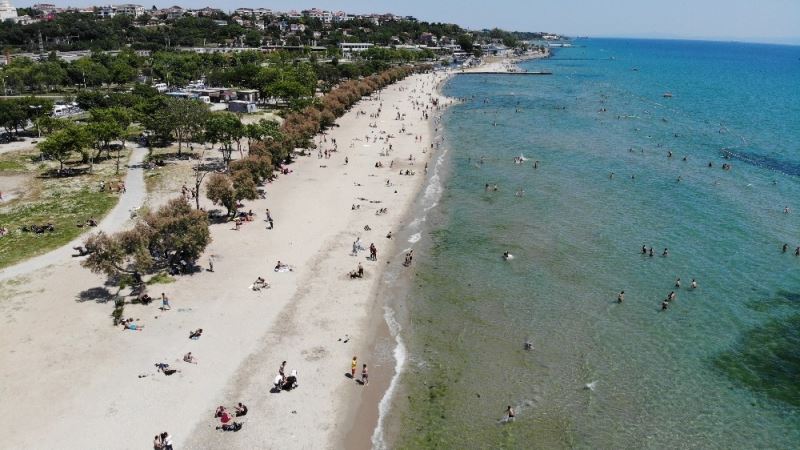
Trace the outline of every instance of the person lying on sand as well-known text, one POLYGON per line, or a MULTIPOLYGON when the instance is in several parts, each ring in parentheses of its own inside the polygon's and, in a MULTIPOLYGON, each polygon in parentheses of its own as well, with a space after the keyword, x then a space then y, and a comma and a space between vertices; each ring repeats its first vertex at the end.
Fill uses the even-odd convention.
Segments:
POLYGON ((144 325, 142 325, 135 323, 133 319, 129 318, 121 323, 123 330, 143 331, 144 325))
POLYGON ((256 291, 260 291, 261 289, 265 289, 270 287, 268 283, 266 282, 264 278, 260 277, 257 277, 257 278, 252 285, 252 290, 256 291))
POLYGON ((196 330, 195 330, 190 333, 189 338, 193 340, 198 340, 201 336, 203 332, 203 330, 204 329, 200 328, 196 330))
POLYGON ((292 267, 286 264, 284 264, 280 261, 278 261, 274 269, 275 272, 279 272, 292 271, 292 267))

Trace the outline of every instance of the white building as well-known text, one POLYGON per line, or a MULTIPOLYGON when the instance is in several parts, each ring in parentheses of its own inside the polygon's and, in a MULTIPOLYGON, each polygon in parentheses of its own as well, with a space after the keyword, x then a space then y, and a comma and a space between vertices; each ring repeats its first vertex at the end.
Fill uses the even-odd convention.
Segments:
POLYGON ((110 5, 102 6, 97 7, 95 11, 95 15, 99 18, 107 19, 112 18, 116 15, 116 10, 114 6, 110 5))
POLYGON ((11 5, 10 0, 0 0, 0 22, 10 20, 16 22, 18 18, 17 11, 15 7, 11 5))
POLYGON ((375 45, 371 43, 340 43, 338 47, 341 49, 343 54, 366 51, 375 45))
POLYGON ((136 18, 141 16, 145 13, 145 9, 142 5, 134 4, 121 4, 116 6, 116 14, 123 14, 131 16, 136 18))

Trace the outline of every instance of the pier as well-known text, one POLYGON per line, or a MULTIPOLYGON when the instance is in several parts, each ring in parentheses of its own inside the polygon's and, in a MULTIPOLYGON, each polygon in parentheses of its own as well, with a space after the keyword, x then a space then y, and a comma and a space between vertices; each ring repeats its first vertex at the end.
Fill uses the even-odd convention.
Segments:
POLYGON ((481 71, 474 71, 472 72, 459 72, 462 74, 485 75, 552 75, 554 72, 546 71, 538 71, 516 72, 503 72, 481 71))

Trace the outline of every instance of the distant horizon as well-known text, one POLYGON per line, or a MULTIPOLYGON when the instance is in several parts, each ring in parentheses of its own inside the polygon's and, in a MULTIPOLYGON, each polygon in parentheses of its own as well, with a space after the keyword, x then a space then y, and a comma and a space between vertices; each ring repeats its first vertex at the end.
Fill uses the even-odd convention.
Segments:
MULTIPOLYGON (((366 4, 361 0, 308 0, 302 3, 292 0, 234 0, 211 3, 207 0, 159 0, 139 4, 149 9, 152 5, 162 9, 175 5, 194 10, 208 6, 230 13, 237 8, 264 8, 280 11, 301 10, 315 8, 359 14, 377 14, 390 13, 402 16, 412 16, 426 22, 452 23, 471 30, 499 28, 509 31, 554 33, 566 36, 583 36, 603 38, 662 39, 743 42, 800 46, 800 3, 789 0, 765 0, 757 5, 747 0, 675 0, 668 5, 654 0, 617 0, 614 4, 602 5, 587 0, 564 0, 559 4, 549 3, 532 5, 514 0, 496 0, 490 5, 480 4, 468 9, 460 8, 456 0, 442 0, 433 3, 422 0, 407 0, 399 5, 389 0, 372 0, 366 4)), ((106 5, 108 1, 94 3, 89 0, 52 0, 57 7, 85 7, 106 5)), ((33 7, 34 0, 24 2, 11 2, 17 7, 33 7)), ((127 3, 121 0, 115 4, 127 3)))

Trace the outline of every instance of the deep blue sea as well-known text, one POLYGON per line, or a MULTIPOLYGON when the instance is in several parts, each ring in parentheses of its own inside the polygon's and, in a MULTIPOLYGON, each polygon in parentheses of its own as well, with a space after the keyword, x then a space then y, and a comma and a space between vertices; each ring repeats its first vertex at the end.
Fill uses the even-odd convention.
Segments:
POLYGON ((443 128, 445 155, 439 204, 428 214, 414 267, 414 285, 401 307, 409 359, 395 413, 396 448, 797 448, 800 444, 800 258, 793 253, 800 244, 800 47, 717 42, 591 39, 574 41, 573 48, 556 49, 553 58, 522 63, 524 69, 553 71, 551 76, 457 75, 445 85, 444 94, 465 99, 445 113, 443 128), (508 404, 517 409, 514 423, 501 421, 508 404), (659 306, 672 290, 677 296, 665 312, 659 306), (641 254, 642 245, 654 248, 654 257, 641 254), (505 250, 515 256, 509 262, 500 258, 505 250), (530 352, 522 347, 527 339, 535 346, 530 352), (498 185, 498 191, 486 191, 485 184, 498 185), (624 303, 615 301, 624 289, 624 303))

